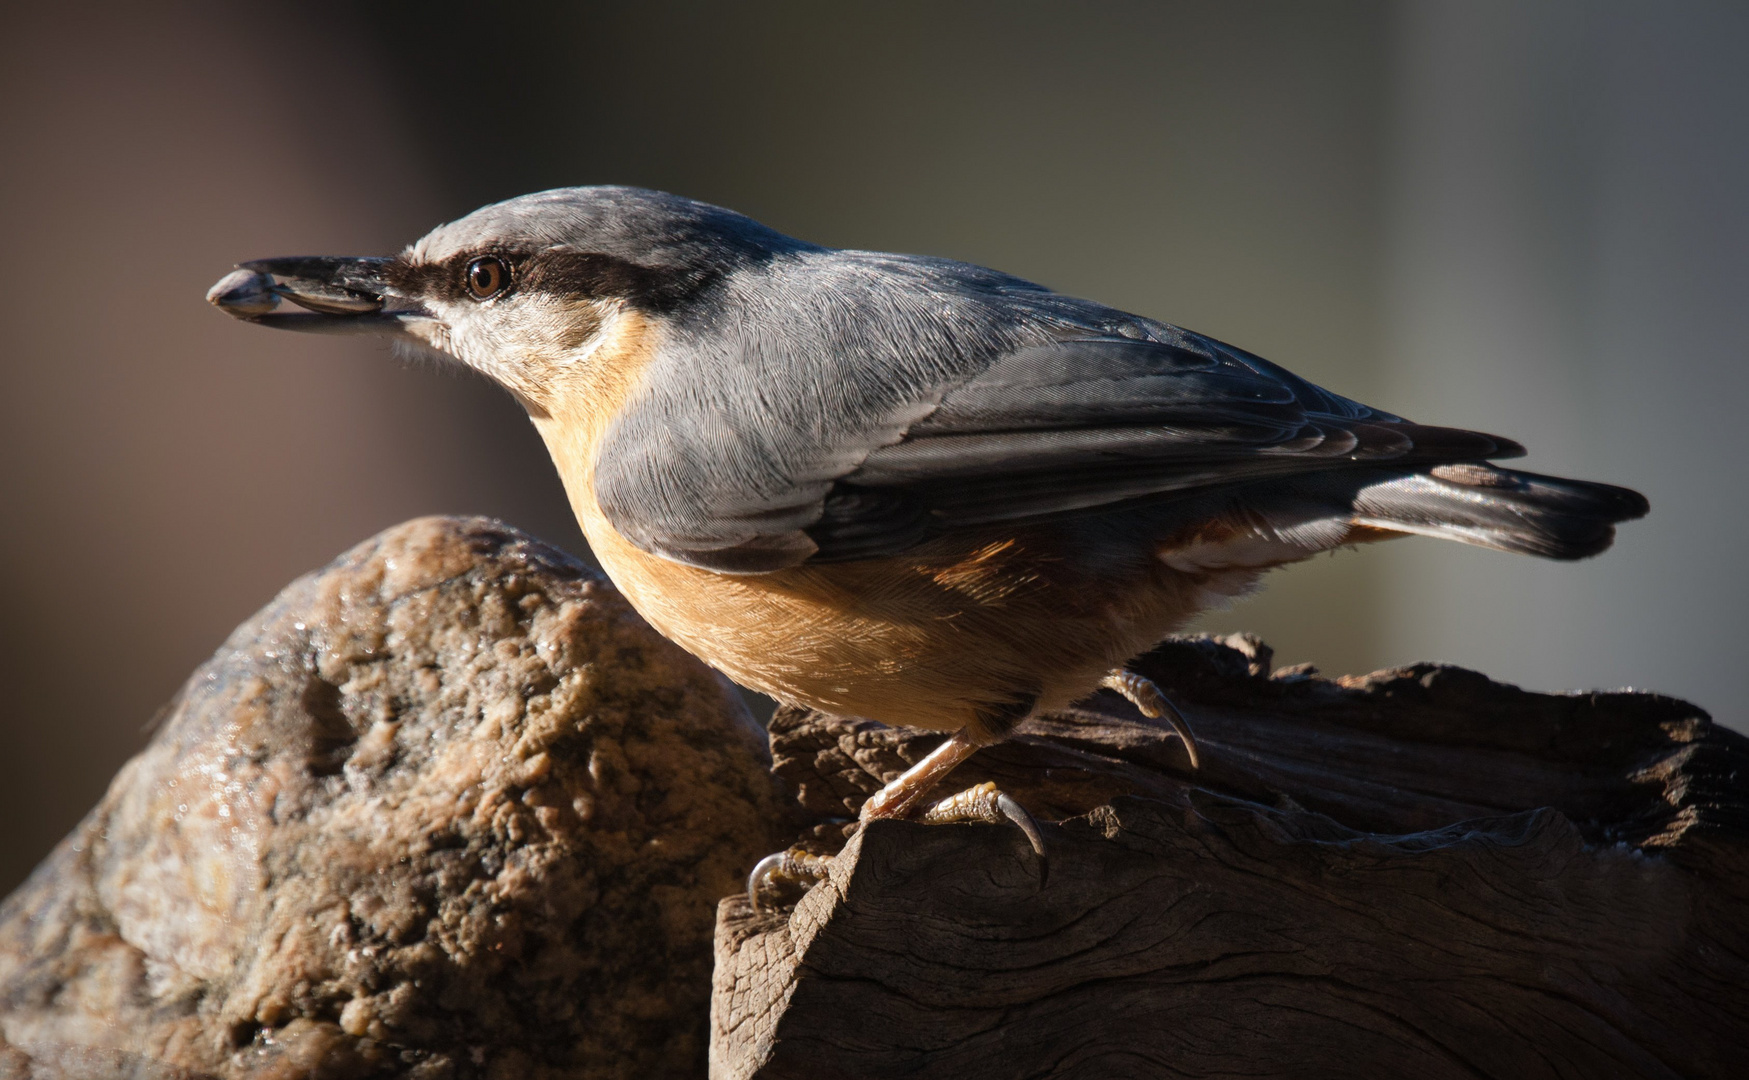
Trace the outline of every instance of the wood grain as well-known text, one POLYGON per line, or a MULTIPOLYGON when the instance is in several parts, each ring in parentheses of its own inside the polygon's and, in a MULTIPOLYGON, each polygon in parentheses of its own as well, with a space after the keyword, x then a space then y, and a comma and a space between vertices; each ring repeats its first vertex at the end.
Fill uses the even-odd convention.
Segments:
MULTIPOLYGON (((719 906, 711 1054, 713 1077, 1169 1077, 1173 1076, 1660 1077, 1733 1075, 1749 1045, 1749 831, 1749 743, 1682 701, 1643 693, 1533 695, 1457 668, 1428 665, 1333 681, 1302 670, 1268 673, 1267 649, 1239 639, 1171 641, 1141 663, 1191 718, 1206 764, 1191 774, 1181 744, 1116 698, 1101 694, 1077 714, 1029 723, 1013 741, 982 751, 953 779, 956 786, 993 778, 1039 815, 1067 819, 1044 827, 1052 865, 1042 889, 1036 860, 1017 829, 879 821, 847 842, 827 879, 787 911, 757 914, 738 896, 719 906)), ((830 847, 859 802, 941 737, 790 710, 772 724, 775 769, 820 823, 809 842, 830 847)))

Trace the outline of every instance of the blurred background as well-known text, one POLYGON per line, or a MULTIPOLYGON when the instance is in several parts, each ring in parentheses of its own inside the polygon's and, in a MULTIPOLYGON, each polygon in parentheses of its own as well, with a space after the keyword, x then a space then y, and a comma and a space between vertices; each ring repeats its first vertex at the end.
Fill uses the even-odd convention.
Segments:
POLYGON ((280 586, 382 528, 421 513, 493 514, 588 557, 536 435, 510 399, 475 377, 402 362, 374 343, 271 333, 233 322, 201 302, 205 289, 239 259, 289 253, 382 254, 485 202, 547 187, 609 181, 658 187, 730 206, 814 242, 964 258, 1208 333, 1264 355, 1334 389, 1419 420, 1501 432, 1530 446, 1527 468, 1624 483, 1648 493, 1655 510, 1599 560, 1563 566, 1417 539, 1326 557, 1274 576, 1264 592, 1201 625, 1261 632, 1284 662, 1350 673, 1429 658, 1457 662, 1539 690, 1634 686, 1686 697, 1738 728, 1745 631, 1749 361, 1749 6, 1731 2, 1008 3, 766 4, 272 5, 9 5, 1 16, 0 235, 7 236, 0 370, 0 742, 13 767, 0 791, 0 891, 11 889, 90 806, 185 676, 280 586))

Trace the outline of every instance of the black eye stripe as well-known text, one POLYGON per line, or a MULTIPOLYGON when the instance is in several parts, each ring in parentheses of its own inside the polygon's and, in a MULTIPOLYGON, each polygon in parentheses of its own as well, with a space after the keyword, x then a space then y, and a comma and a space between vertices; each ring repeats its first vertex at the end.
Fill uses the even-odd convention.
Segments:
POLYGON ((716 279, 717 273, 709 268, 676 269, 651 267, 606 254, 555 249, 525 251, 514 248, 483 252, 477 249, 428 263, 403 255, 385 269, 384 274, 402 295, 456 301, 486 302, 513 290, 592 299, 623 299, 648 310, 671 308, 716 279), (488 277, 475 286, 475 270, 490 259, 502 269, 496 292, 487 291, 493 283, 488 277))

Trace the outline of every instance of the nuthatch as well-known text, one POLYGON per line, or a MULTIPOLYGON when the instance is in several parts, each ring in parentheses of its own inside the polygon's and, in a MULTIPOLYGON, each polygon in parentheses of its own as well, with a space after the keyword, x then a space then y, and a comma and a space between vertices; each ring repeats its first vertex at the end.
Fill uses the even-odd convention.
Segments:
MULTIPOLYGON (((266 326, 323 331, 389 331, 485 373, 518 398, 546 443, 595 556, 639 612, 660 631, 735 680, 787 703, 953 733, 947 742, 868 801, 862 815, 1020 821, 1037 846, 1033 823, 1004 795, 982 787, 926 808, 923 800, 954 765, 1034 713, 1058 710, 1107 685, 1178 728, 1195 763, 1189 729, 1156 688, 1123 666, 1206 607, 1251 589, 1263 571, 1340 546, 1417 534, 1565 560, 1594 555, 1611 545, 1615 523, 1645 514, 1647 501, 1625 488, 1506 470, 1486 462, 1523 453, 1515 442, 1477 432, 1417 424, 1326 391, 1261 358, 1203 336, 954 260, 817 247, 715 206, 638 188, 586 187, 543 192, 492 205, 434 231, 394 258, 279 257, 246 264, 208 294, 221 309, 266 326), (281 297, 308 311, 276 313, 281 297)), ((817 862, 794 856, 766 861, 754 882, 769 872, 817 873, 817 862)))

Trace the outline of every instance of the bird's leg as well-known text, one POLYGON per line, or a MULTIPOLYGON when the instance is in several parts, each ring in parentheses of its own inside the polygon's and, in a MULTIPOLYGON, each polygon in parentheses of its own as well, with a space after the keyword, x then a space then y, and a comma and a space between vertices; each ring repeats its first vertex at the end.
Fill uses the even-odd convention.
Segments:
POLYGON ((945 742, 864 802, 859 815, 862 822, 881 817, 904 818, 913 816, 926 797, 951 771, 981 748, 1002 741, 1031 713, 1036 702, 1037 694, 1026 694, 1017 698, 980 709, 974 721, 959 729, 945 742))
POLYGON ((878 818, 908 818, 945 776, 984 745, 995 740, 981 740, 974 738, 969 727, 962 729, 863 803, 859 816, 862 821, 878 818))
MULTIPOLYGON (((975 739, 967 728, 958 732, 864 802, 859 816, 862 822, 875 818, 908 818, 947 774, 987 742, 975 739)), ((793 848, 761 860, 750 874, 747 895, 758 910, 758 894, 765 886, 794 886, 809 885, 822 879, 831 856, 818 856, 793 848)), ((1035 825, 1029 832, 1029 839, 1038 833, 1035 825)), ((942 822, 968 819, 941 818, 942 822)), ((954 801, 949 798, 937 807, 954 801)))
POLYGON ((1004 739, 1031 710, 1034 701, 1030 698, 981 714, 978 722, 961 730, 865 802, 859 815, 863 822, 882 817, 911 818, 925 824, 981 823, 988 824, 1013 824, 1022 830, 1039 859, 1041 886, 1047 869, 1043 838, 1032 816, 1015 800, 988 781, 925 806, 924 800, 948 773, 982 747, 1004 739))
MULTIPOLYGON (((1041 884, 1046 870, 1042 836, 1032 816, 1013 799, 988 782, 925 806, 926 798, 952 770, 984 746, 1000 741, 1032 710, 1032 697, 988 710, 865 801, 858 816, 863 823, 876 818, 913 818, 927 824, 972 823, 1012 823, 1021 829, 1039 857, 1041 884)), ((768 885, 808 885, 822 880, 832 856, 816 855, 794 848, 762 859, 748 877, 748 896, 755 910, 759 910, 758 893, 768 885)))
POLYGON ((1191 767, 1200 769, 1200 756, 1195 738, 1184 716, 1152 681, 1134 672, 1120 668, 1109 672, 1101 682, 1101 686, 1114 690, 1132 703, 1143 716, 1152 719, 1165 718, 1186 747, 1191 767))

